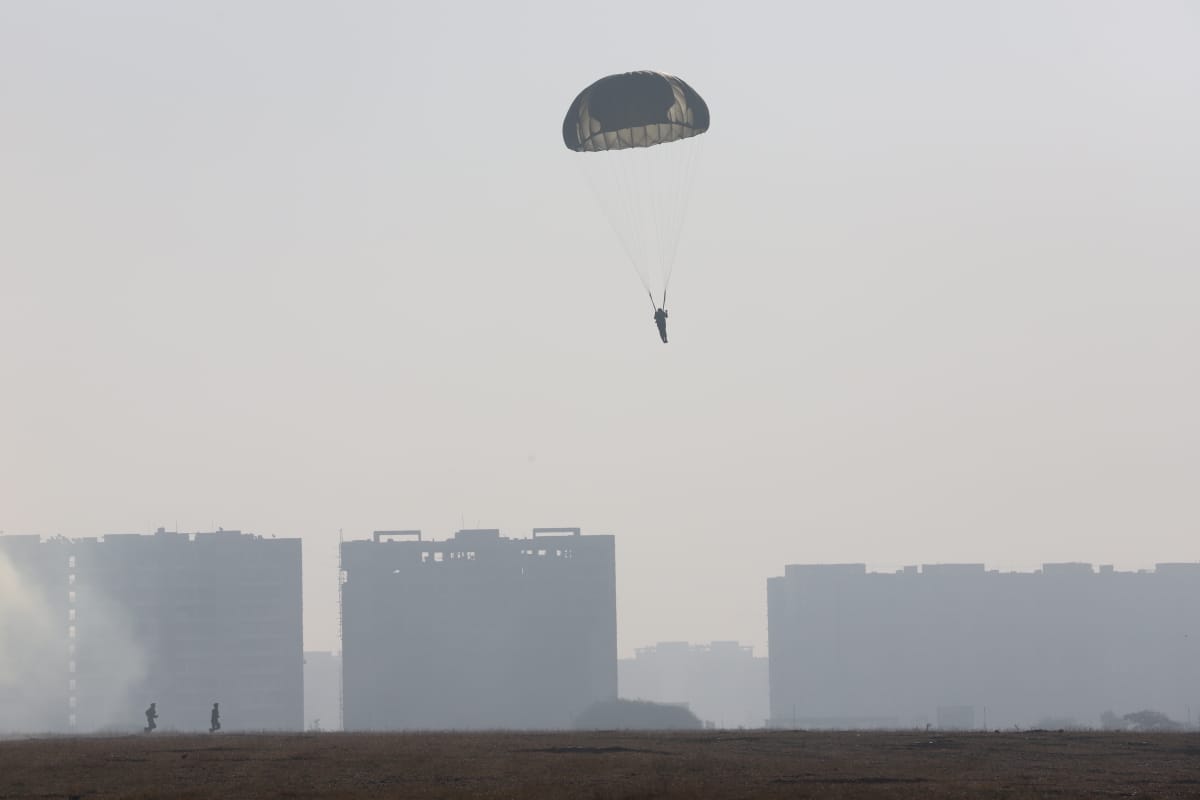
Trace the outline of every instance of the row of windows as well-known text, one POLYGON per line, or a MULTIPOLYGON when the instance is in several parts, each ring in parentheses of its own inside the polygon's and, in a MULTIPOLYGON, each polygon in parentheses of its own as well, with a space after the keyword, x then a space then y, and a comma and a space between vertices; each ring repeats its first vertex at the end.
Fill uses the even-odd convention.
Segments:
MULTIPOLYGON (((421 563, 438 563, 463 560, 472 561, 477 559, 476 551, 422 551, 421 556, 421 563)), ((569 549, 521 549, 520 554, 526 557, 540 557, 573 558, 573 552, 569 549)), ((345 570, 342 570, 342 582, 345 583, 345 570)), ((401 570, 397 569, 392 572, 398 575, 401 570)))

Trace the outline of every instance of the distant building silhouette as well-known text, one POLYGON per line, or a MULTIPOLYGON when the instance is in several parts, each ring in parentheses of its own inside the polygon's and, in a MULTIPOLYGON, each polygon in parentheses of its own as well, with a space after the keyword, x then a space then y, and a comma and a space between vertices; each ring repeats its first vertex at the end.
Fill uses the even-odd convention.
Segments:
POLYGON ((26 731, 87 731, 143 725, 139 716, 147 698, 154 698, 161 716, 158 725, 162 730, 206 730, 212 704, 218 696, 230 713, 222 722, 227 730, 268 729, 301 730, 303 724, 301 581, 301 544, 299 539, 268 539, 235 531, 186 534, 158 530, 154 535, 112 534, 99 538, 41 540, 36 536, 0 536, 0 550, 16 568, 28 597, 39 596, 50 624, 39 634, 57 643, 52 657, 39 664, 39 671, 55 677, 47 708, 20 723, 26 731))
POLYGON ((1152 708, 1182 719, 1196 699, 1196 677, 1200 672, 1200 635, 1196 611, 1200 606, 1200 564, 1159 564, 1153 571, 1123 572, 1082 563, 1050 564, 1033 573, 1002 573, 977 564, 945 564, 908 567, 894 573, 868 573, 864 564, 787 565, 784 576, 768 579, 768 616, 771 720, 778 727, 990 727, 1033 726, 1044 720, 1098 726, 1101 713, 1152 708))
POLYGON ((659 703, 686 703, 691 711, 708 725, 719 727, 763 727, 769 715, 767 658, 754 656, 752 647, 733 641, 715 641, 709 644, 692 645, 686 642, 660 642, 653 646, 638 648, 633 659, 621 659, 618 663, 620 695, 625 699, 653 701, 659 703))
POLYGON ((319 729, 325 731, 336 731, 342 729, 341 718, 341 694, 342 662, 341 653, 322 651, 305 651, 304 656, 304 724, 307 731, 318 727, 316 721, 319 719, 319 729))
POLYGON ((502 538, 498 530, 461 530, 448 541, 424 541, 418 532, 376 532, 372 540, 342 543, 343 714, 345 729, 565 729, 591 703, 617 697, 614 537, 607 535, 583 535, 576 529, 535 529, 533 539, 502 538))

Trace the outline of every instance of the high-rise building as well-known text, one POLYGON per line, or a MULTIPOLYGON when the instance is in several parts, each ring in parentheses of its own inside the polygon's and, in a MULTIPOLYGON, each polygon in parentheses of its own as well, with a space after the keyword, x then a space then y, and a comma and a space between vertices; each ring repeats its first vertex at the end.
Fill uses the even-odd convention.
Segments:
POLYGON ((1159 564, 1155 569, 1127 573, 1081 563, 1047 564, 1032 574, 986 570, 982 564, 945 564, 908 567, 893 573, 868 573, 864 564, 786 566, 785 575, 767 580, 771 724, 783 727, 983 727, 1097 725, 1105 711, 1121 715, 1149 708, 1184 723, 1200 703, 1200 564, 1159 564))
POLYGON ((418 531, 377 531, 371 539, 342 544, 343 720, 346 729, 557 729, 569 727, 575 716, 592 703, 617 697, 614 537, 607 535, 581 535, 579 528, 534 529, 531 539, 509 539, 495 529, 458 531, 449 541, 425 541, 418 531))
POLYGON ((99 539, 0 537, 0 548, 21 584, 22 595, 32 606, 20 638, 30 649, 43 651, 47 657, 15 664, 23 682, 38 681, 38 699, 32 717, 19 723, 24 730, 126 730, 144 725, 143 710, 155 702, 162 730, 207 730, 213 703, 220 703, 222 730, 300 730, 303 726, 301 554, 300 539, 269 539, 236 531, 184 534, 160 530, 153 535, 111 534, 99 539))
POLYGON ((620 692, 623 698, 664 703, 683 703, 708 726, 726 728, 764 726, 768 716, 768 666, 766 657, 755 657, 751 646, 732 641, 715 641, 708 644, 690 644, 686 642, 660 642, 655 645, 636 649, 634 658, 620 660, 618 664, 620 692))

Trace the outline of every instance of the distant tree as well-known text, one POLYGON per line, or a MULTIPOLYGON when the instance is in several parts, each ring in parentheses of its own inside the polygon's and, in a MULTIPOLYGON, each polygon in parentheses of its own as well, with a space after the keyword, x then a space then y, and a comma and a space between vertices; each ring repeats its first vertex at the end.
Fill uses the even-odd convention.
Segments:
POLYGON ((1043 718, 1037 724, 1038 728, 1049 730, 1069 730, 1076 731, 1085 730, 1088 728, 1073 718, 1043 718))
POLYGON ((616 699, 596 703, 584 710, 574 721, 574 728, 580 730, 697 730, 703 727, 698 717, 684 706, 631 700, 616 699))
POLYGON ((1182 730, 1183 726, 1179 723, 1172 720, 1164 713, 1150 710, 1144 710, 1123 715, 1123 719, 1134 726, 1134 730, 1145 731, 1173 731, 1182 730))

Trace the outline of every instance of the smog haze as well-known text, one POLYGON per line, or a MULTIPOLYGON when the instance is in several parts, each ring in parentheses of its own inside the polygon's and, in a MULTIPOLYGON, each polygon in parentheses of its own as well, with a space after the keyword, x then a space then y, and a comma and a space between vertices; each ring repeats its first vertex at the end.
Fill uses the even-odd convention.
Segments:
POLYGON ((931 562, 975 562, 1010 571, 1075 560, 1131 570, 1200 559, 1195 489, 1200 483, 1200 225, 1200 8, 1188 2, 649 3, 633 16, 550 3, 109 2, 0 3, 0 531, 47 536, 231 528, 303 540, 304 648, 337 650, 337 542, 399 527, 446 539, 459 529, 570 526, 615 537, 618 655, 658 641, 741 641, 766 654, 766 581, 793 563, 865 563, 873 571, 931 562), (635 273, 559 132, 570 100, 597 77, 637 68, 684 75, 713 111, 671 280, 670 345, 661 344, 635 273))

